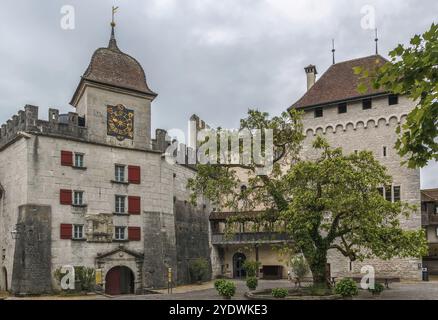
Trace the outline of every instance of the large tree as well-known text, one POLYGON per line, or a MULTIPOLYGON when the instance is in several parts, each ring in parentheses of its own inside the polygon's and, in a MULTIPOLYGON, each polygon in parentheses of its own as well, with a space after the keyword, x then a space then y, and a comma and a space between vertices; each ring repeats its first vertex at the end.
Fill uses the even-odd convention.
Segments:
MULTIPOLYGON (((412 168, 423 167, 431 160, 438 160, 438 24, 432 24, 429 30, 420 35, 415 35, 410 41, 410 45, 406 47, 400 44, 393 50, 389 54, 391 61, 374 70, 364 70, 356 68, 356 73, 370 79, 374 88, 383 88, 396 94, 404 95, 417 102, 416 106, 409 114, 405 123, 398 128, 399 138, 396 144, 399 155, 407 158, 408 166, 412 168)), ((359 87, 359 91, 367 91, 365 80, 359 87)))
MULTIPOLYGON (((387 259, 397 256, 422 256, 426 251, 426 240, 422 230, 403 230, 400 226, 399 218, 407 215, 414 209, 401 202, 394 203, 387 201, 378 192, 376 188, 390 184, 391 180, 383 166, 368 151, 345 156, 340 149, 331 149, 321 138, 315 141, 314 148, 321 153, 316 161, 303 161, 298 157, 303 139, 301 117, 298 112, 292 111, 271 119, 268 114, 254 110, 250 110, 247 118, 241 120, 241 129, 272 129, 274 133, 274 167, 271 173, 264 175, 256 175, 257 164, 233 165, 210 164, 198 165, 197 175, 189 181, 188 186, 192 192, 192 200, 196 201, 198 196, 203 195, 222 209, 231 207, 236 213, 261 207, 265 209, 258 217, 251 217, 252 222, 270 225, 275 221, 285 225, 295 250, 306 256, 316 284, 327 284, 325 269, 328 250, 334 249, 353 260, 374 256, 387 259), (246 189, 239 189, 242 182, 239 177, 249 176, 246 189)), ((238 215, 227 222, 245 221, 248 217, 238 215)))

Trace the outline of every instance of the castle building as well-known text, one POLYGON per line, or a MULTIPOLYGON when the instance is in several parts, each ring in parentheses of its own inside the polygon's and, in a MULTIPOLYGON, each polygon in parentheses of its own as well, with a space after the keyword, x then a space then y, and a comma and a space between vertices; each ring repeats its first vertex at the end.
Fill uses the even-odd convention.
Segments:
MULTIPOLYGON (((394 148, 397 137, 396 130, 397 126, 404 121, 407 115, 415 106, 414 102, 403 96, 397 96, 383 90, 370 89, 364 94, 358 93, 359 76, 354 74, 353 67, 372 69, 387 61, 378 55, 332 64, 317 82, 316 80, 317 70, 313 64, 305 68, 307 79, 307 92, 295 103, 290 108, 302 110, 305 138, 302 155, 305 158, 313 158, 317 156, 311 145, 318 135, 322 136, 334 147, 341 147, 347 153, 363 150, 372 151, 374 155, 388 170, 393 179, 392 185, 381 187, 382 195, 389 201, 405 201, 420 208, 420 171, 411 169, 401 165, 401 159, 394 148)), ((242 214, 234 212, 213 212, 210 216, 212 235, 212 243, 215 249, 212 258, 221 267, 214 270, 230 277, 244 277, 242 266, 244 260, 255 260, 261 263, 260 275, 266 278, 286 278, 288 273, 287 258, 280 256, 277 250, 272 249, 277 245, 286 243, 287 235, 280 232, 254 232, 243 223, 239 231, 232 239, 223 235, 223 227, 230 216, 242 214)), ((332 277, 359 275, 363 265, 373 265, 377 275, 389 275, 403 279, 421 280, 421 259, 415 258, 394 259, 387 261, 377 259, 360 262, 352 262, 332 249, 328 257, 327 273, 332 277)), ((421 214, 419 210, 407 219, 402 218, 401 225, 407 229, 421 229, 421 214)), ((250 216, 258 213, 245 212, 244 214, 250 216)))
POLYGON ((102 275, 101 288, 110 294, 140 293, 149 288, 167 287, 169 267, 173 283, 182 284, 190 281, 189 265, 193 259, 210 257, 207 205, 193 207, 188 204, 187 180, 196 172, 187 166, 173 165, 166 162, 163 155, 168 145, 165 130, 157 130, 155 140, 151 136, 151 105, 157 95, 148 86, 143 68, 137 60, 118 49, 113 23, 109 45, 96 50, 71 100, 71 104, 77 111, 59 115, 59 110, 49 109, 47 121, 39 119, 39 107, 28 105, 0 128, 0 248, 2 255, 0 263, 0 290, 8 290, 16 294, 40 294, 60 289, 55 274, 63 265, 94 268, 102 275))

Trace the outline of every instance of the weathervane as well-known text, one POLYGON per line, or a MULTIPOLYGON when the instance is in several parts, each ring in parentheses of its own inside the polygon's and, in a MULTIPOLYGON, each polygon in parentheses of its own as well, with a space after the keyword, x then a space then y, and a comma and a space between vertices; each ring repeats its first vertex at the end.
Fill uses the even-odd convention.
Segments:
POLYGON ((116 23, 115 22, 115 14, 117 11, 119 7, 114 7, 113 5, 112 10, 112 19, 111 26, 114 27, 115 27, 116 23))
POLYGON ((376 44, 375 43, 376 55, 378 55, 378 39, 379 41, 378 36, 378 31, 376 27, 375 30, 375 40, 374 40, 376 44))
POLYGON ((336 40, 332 39, 332 54, 333 64, 335 64, 335 50, 336 52, 335 47, 335 41, 336 40))

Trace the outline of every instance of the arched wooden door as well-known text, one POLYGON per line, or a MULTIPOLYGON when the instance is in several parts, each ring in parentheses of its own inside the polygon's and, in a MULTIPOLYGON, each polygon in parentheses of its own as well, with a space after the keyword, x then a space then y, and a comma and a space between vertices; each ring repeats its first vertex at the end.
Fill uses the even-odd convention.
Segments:
POLYGON ((246 256, 242 253, 236 253, 233 257, 233 277, 236 278, 244 278, 246 275, 243 265, 246 259, 246 256))
POLYGON ((127 267, 123 266, 115 267, 108 271, 105 278, 105 292, 110 295, 134 294, 134 275, 131 269, 127 267))

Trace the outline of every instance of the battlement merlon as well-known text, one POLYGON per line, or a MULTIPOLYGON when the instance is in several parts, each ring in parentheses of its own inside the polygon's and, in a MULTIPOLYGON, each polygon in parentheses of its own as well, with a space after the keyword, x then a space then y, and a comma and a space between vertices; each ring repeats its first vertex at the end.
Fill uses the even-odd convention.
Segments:
POLYGON ((58 135, 68 137, 82 139, 86 140, 87 134, 87 129, 85 126, 85 118, 79 117, 77 113, 70 112, 67 114, 59 114, 59 110, 51 108, 48 111, 48 121, 44 120, 38 119, 39 106, 27 105, 21 110, 4 124, 1 125, 0 134, 0 148, 11 142, 13 140, 21 133, 37 133, 58 135))

